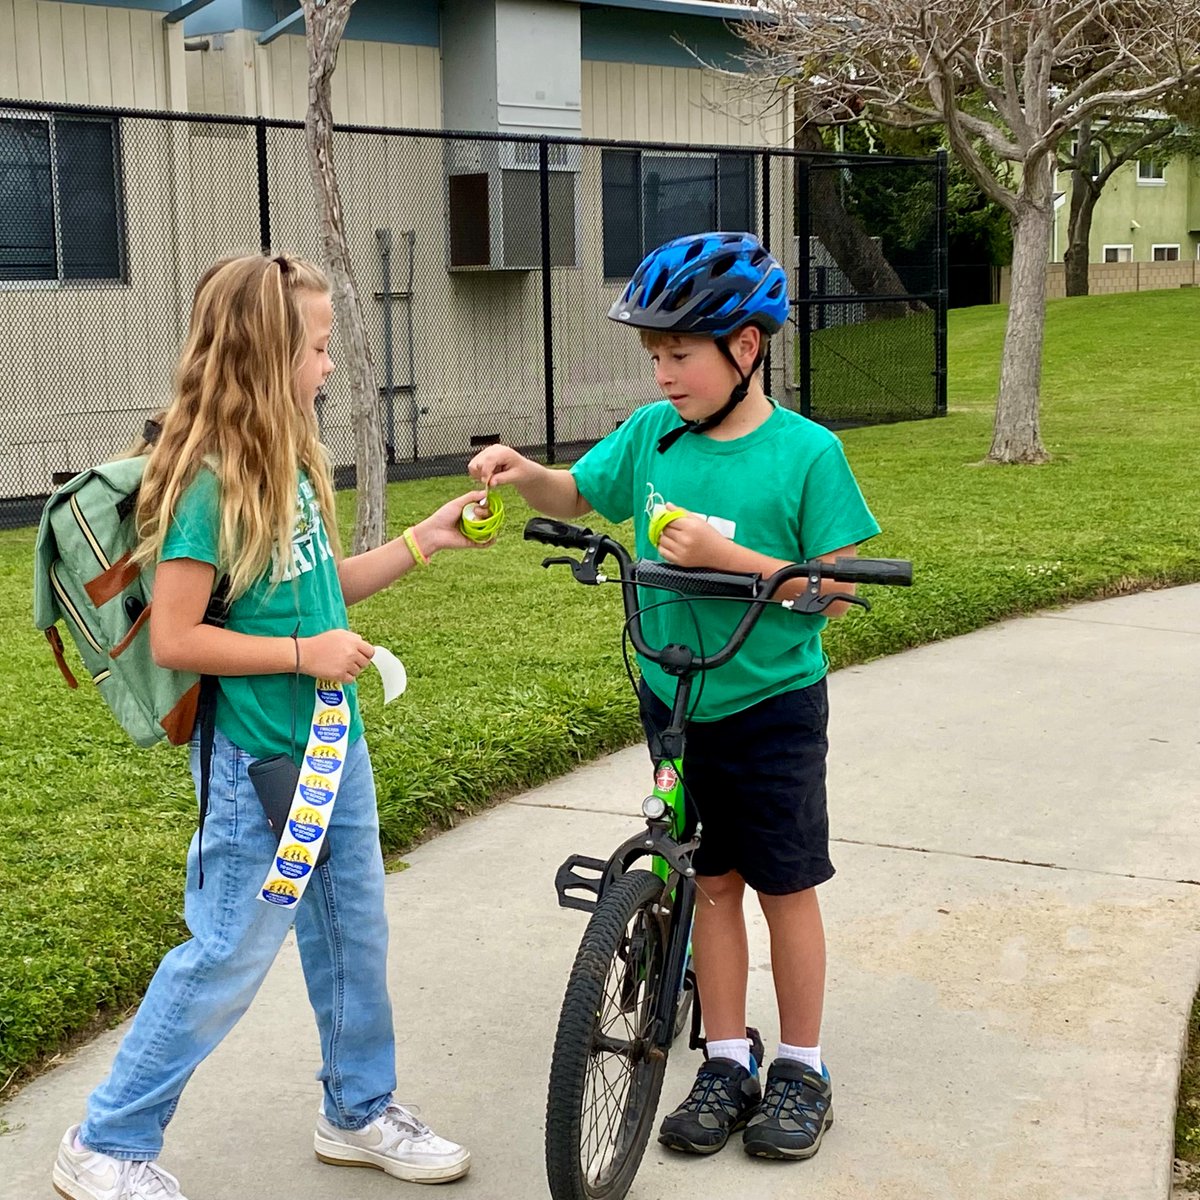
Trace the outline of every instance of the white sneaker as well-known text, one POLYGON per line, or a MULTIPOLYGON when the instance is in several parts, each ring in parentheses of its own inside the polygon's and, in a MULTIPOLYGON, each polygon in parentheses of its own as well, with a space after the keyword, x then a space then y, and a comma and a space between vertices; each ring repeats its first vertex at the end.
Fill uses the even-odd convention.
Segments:
POLYGON ((68 1200, 187 1200, 181 1194, 177 1180, 153 1161, 139 1160, 135 1161, 121 1160, 87 1149, 75 1149, 79 1125, 69 1128, 61 1141, 52 1176, 55 1191, 68 1200))
POLYGON ((391 1104, 382 1114, 361 1130, 350 1131, 337 1128, 330 1124, 322 1112, 318 1114, 313 1146, 319 1160, 334 1165, 373 1167, 403 1181, 435 1183, 458 1179, 468 1173, 471 1155, 465 1148, 438 1136, 416 1116, 400 1105, 391 1104))

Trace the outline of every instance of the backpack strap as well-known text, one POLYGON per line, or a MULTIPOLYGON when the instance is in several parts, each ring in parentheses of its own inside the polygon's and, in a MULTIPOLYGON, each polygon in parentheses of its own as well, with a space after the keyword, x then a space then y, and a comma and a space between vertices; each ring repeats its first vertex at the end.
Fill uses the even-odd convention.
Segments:
MULTIPOLYGON (((215 738, 215 718, 218 683, 217 676, 203 675, 200 680, 197 714, 200 730, 200 782, 198 832, 198 887, 202 889, 204 880, 202 850, 203 834, 209 799, 212 755, 215 738)), ((227 620, 229 604, 229 576, 222 576, 214 591, 205 614, 204 623, 223 628, 227 620)))

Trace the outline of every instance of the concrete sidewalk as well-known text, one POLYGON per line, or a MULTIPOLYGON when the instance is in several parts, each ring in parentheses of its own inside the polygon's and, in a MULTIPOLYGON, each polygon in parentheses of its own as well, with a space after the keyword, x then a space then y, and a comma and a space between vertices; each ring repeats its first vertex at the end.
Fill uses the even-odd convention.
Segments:
MULTIPOLYGON (((734 1144, 713 1159, 687 1159, 651 1145, 630 1196, 635 1200, 821 1197, 826 1200, 1164 1200, 1169 1191, 1177 1075, 1187 1015, 1200 973, 1200 586, 1105 601, 1020 620, 834 675, 830 815, 838 875, 822 889, 831 956, 823 1051, 834 1075, 837 1121, 817 1158, 803 1165, 750 1160, 734 1144)), ((435 1128, 472 1146, 473 1170, 454 1195, 501 1200, 545 1198, 542 1135, 548 1057, 563 986, 586 916, 555 907, 552 872, 571 851, 604 856, 633 828, 647 773, 644 751, 633 748, 517 798, 418 848, 388 884, 402 1101, 416 1101, 435 1128)), ((346 1172, 316 1163, 311 1150, 317 1045, 292 941, 249 1014, 190 1084, 162 1157, 192 1200, 375 1200, 414 1190, 371 1171, 346 1172)), ((0 1109, 0 1196, 12 1200, 51 1197, 49 1172, 58 1139, 109 1065, 121 1030, 101 1037, 0 1109)), ((777 1036, 765 925, 751 908, 751 1013, 770 1048, 777 1036)), ((663 1108, 684 1094, 697 1060, 681 1048, 670 1059, 663 1108)))

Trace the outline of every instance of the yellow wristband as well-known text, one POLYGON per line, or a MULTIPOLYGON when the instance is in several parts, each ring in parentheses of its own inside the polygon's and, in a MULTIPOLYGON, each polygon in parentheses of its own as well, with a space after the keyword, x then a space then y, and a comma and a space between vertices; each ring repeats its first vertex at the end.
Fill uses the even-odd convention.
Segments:
POLYGON ((421 550, 417 541, 412 527, 408 527, 403 532, 402 537, 413 558, 415 565, 425 566, 429 566, 429 560, 421 550))

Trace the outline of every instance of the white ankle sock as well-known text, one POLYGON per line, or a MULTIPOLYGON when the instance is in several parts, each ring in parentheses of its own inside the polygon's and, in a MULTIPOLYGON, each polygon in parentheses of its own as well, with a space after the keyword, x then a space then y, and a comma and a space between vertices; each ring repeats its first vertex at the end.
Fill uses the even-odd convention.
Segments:
POLYGON ((820 1074, 822 1070, 822 1064, 819 1044, 813 1047, 800 1047, 779 1042, 776 1058, 804 1063, 820 1074))
POLYGON ((89 1149, 82 1142, 78 1132, 75 1133, 73 1149, 79 1152, 84 1152, 89 1149))
POLYGON ((750 1041, 745 1037, 725 1040, 708 1040, 706 1046, 708 1059, 722 1058, 736 1061, 746 1069, 750 1070, 750 1041))

